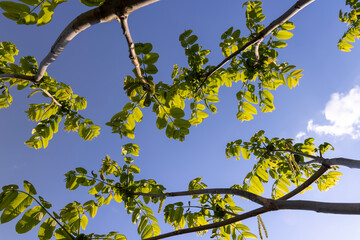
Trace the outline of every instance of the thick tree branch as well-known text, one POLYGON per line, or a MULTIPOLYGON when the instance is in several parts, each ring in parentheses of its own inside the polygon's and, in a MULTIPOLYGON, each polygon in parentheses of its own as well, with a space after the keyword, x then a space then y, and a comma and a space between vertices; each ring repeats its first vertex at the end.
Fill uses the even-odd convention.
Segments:
POLYGON ((316 0, 299 0, 288 10, 278 18, 272 22, 263 30, 255 37, 245 44, 235 52, 226 58, 214 68, 204 76, 204 80, 200 83, 196 92, 200 91, 199 90, 211 75, 212 75, 234 57, 241 53, 243 51, 247 48, 258 42, 260 43, 262 40, 276 28, 284 23, 304 8, 311 3, 315 1, 316 0))
POLYGON ((100 23, 108 22, 118 18, 118 16, 128 16, 131 12, 155 2, 160 1, 158 0, 106 0, 104 4, 99 7, 93 9, 81 14, 72 21, 62 32, 58 38, 53 45, 48 55, 44 58, 40 64, 38 73, 36 75, 35 80, 36 82, 40 81, 46 70, 49 65, 56 60, 56 59, 61 53, 69 42, 78 34, 93 25, 100 23))
MULTIPOLYGON (((152 237, 146 240, 155 240, 188 233, 202 231, 220 227, 228 225, 242 220, 256 216, 260 214, 275 210, 271 199, 267 199, 272 203, 265 207, 261 207, 253 210, 234 217, 223 221, 205 225, 197 227, 182 229, 152 237)), ((279 200, 283 201, 288 199, 305 189, 318 179, 321 175, 325 173, 329 166, 322 166, 317 172, 306 181, 297 188, 285 195, 281 198, 279 200)))
POLYGON ((317 157, 313 160, 303 163, 299 163, 299 165, 307 165, 316 163, 329 165, 330 166, 344 166, 346 167, 360 169, 360 161, 346 158, 329 158, 331 159, 317 157))
POLYGON ((351 214, 356 215, 360 214, 360 203, 335 203, 321 202, 313 201, 293 200, 271 200, 272 204, 273 207, 277 210, 283 209, 306 210, 314 211, 323 213, 342 214, 351 214))
POLYGON ((49 65, 56 60, 56 59, 61 53, 69 42, 78 34, 89 27, 98 23, 108 22, 117 18, 118 17, 114 14, 114 10, 109 8, 107 3, 106 5, 105 3, 101 6, 81 14, 77 17, 64 29, 55 42, 47 56, 41 61, 38 72, 37 73, 35 79, 36 82, 40 81, 49 65))

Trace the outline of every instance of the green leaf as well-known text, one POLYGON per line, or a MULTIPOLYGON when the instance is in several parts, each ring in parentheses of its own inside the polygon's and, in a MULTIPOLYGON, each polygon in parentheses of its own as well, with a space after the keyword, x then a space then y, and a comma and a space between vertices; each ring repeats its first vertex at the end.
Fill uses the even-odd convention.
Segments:
POLYGON ((219 102, 219 98, 217 96, 209 95, 208 94, 207 99, 209 102, 219 102))
POLYGON ((133 112, 134 120, 137 122, 141 122, 143 117, 143 114, 141 110, 137 107, 136 107, 133 112))
POLYGON ((85 174, 83 175, 87 174, 87 170, 81 167, 77 167, 79 168, 75 168, 76 172, 80 173, 81 174, 85 174))
POLYGON ((282 29, 285 30, 293 30, 295 27, 293 23, 291 22, 287 22, 282 25, 281 26, 282 29))
POLYGON ((182 119, 178 118, 177 117, 174 121, 174 125, 179 128, 190 128, 191 126, 190 122, 187 120, 182 119))
POLYGON ((39 0, 18 0, 28 5, 35 6, 41 3, 43 1, 39 0))
POLYGON ((41 203, 43 206, 44 207, 48 209, 51 208, 52 204, 44 200, 43 197, 39 196, 39 199, 41 203))
POLYGON ((1 198, 0 199, 0 211, 1 211, 5 208, 17 197, 18 193, 17 191, 8 191, 4 193, 5 195, 1 198))
POLYGON ((158 70, 156 66, 151 64, 150 66, 149 64, 147 68, 146 66, 145 72, 149 74, 155 74, 159 71, 158 70))
POLYGON ((147 225, 141 235, 141 239, 145 239, 153 236, 153 230, 152 225, 147 225))
POLYGON ((156 53, 149 53, 145 55, 143 60, 145 64, 150 65, 154 64, 155 63, 156 63, 159 57, 160 56, 156 53))
POLYGON ((273 41, 271 44, 272 47, 275 48, 283 48, 287 46, 287 43, 283 41, 273 41))
POLYGON ((261 167, 259 167, 256 169, 256 173, 258 177, 259 177, 266 182, 269 180, 269 174, 261 167))
POLYGON ((30 194, 31 195, 36 195, 37 193, 34 187, 30 182, 26 181, 24 181, 23 184, 26 192, 30 194))
POLYGON ((257 236, 249 232, 243 231, 242 233, 243 237, 248 238, 258 239, 257 238, 257 236))
POLYGON ((198 39, 199 38, 195 35, 191 35, 193 36, 188 37, 187 42, 190 46, 191 45, 195 43, 198 39))
POLYGON ((177 118, 181 118, 185 116, 185 115, 184 111, 180 108, 176 107, 172 107, 170 110, 170 113, 172 117, 177 118))
POLYGON ((285 185, 286 184, 281 181, 278 181, 277 186, 276 184, 277 188, 286 193, 290 192, 289 191, 288 187, 285 185))
POLYGON ((80 220, 80 225, 83 230, 85 230, 88 222, 88 219, 86 215, 83 215, 80 220))
POLYGON ((243 108, 246 113, 255 114, 257 114, 257 112, 256 108, 249 103, 247 102, 243 102, 242 108, 243 108))
POLYGON ((94 195, 98 193, 103 189, 104 185, 104 184, 103 182, 99 182, 99 183, 92 187, 88 192, 89 194, 94 195))
POLYGON ((38 26, 47 24, 48 23, 51 21, 54 10, 56 6, 56 4, 54 3, 48 2, 50 1, 46 1, 41 5, 41 9, 39 13, 37 24, 38 26))
POLYGON ((121 203, 123 201, 122 198, 121 194, 117 192, 114 194, 114 200, 119 203, 121 203))
POLYGON ((199 110, 196 112, 196 116, 199 118, 205 118, 209 116, 209 114, 205 112, 199 110))
POLYGON ((32 25, 37 23, 37 19, 38 17, 36 13, 31 13, 22 18, 17 21, 17 24, 21 24, 32 25))
POLYGON ((48 218, 46 221, 41 224, 39 230, 38 234, 39 240, 50 240, 53 235, 56 225, 57 224, 55 220, 51 218, 48 218))
POLYGON ((284 30, 280 30, 278 33, 277 31, 276 38, 284 40, 290 39, 293 35, 292 33, 284 30))
POLYGON ((258 102, 258 97, 253 93, 249 91, 246 91, 245 94, 245 99, 249 102, 254 104, 258 104, 259 100, 258 102))
POLYGON ((153 48, 152 44, 150 43, 145 43, 142 48, 142 53, 146 54, 150 53, 153 48))
POLYGON ((254 118, 253 115, 250 114, 250 113, 243 111, 239 111, 237 114, 237 116, 238 120, 245 121, 249 121, 253 119, 254 118))
POLYGON ((143 215, 140 220, 139 223, 137 230, 138 234, 141 234, 147 225, 148 221, 148 218, 144 215, 143 215))
POLYGON ((11 13, 16 13, 24 16, 30 12, 30 8, 26 5, 25 4, 17 3, 10 1, 1 1, 0 4, 0 8, 1 8, 5 11, 11 13))
POLYGON ((134 165, 130 165, 129 167, 129 171, 135 173, 140 173, 140 168, 138 166, 134 165))
POLYGON ((55 235, 56 240, 73 240, 65 230, 61 228, 58 228, 57 230, 56 228, 55 235))
POLYGON ((353 45, 344 40, 340 40, 338 43, 338 48, 342 51, 348 52, 352 50, 350 49, 353 48, 353 45))
POLYGON ((245 148, 241 148, 241 153, 244 159, 246 160, 250 159, 250 152, 245 148))
POLYGON ((92 7, 96 6, 100 6, 105 0, 80 0, 81 3, 87 6, 92 7))
POLYGON ((126 235, 118 234, 116 235, 115 235, 114 239, 117 240, 126 240, 128 239, 124 236, 126 235))
POLYGON ((27 211, 25 213, 22 217, 20 221, 16 224, 15 228, 17 233, 20 234, 26 233, 27 232, 34 228, 37 224, 41 223, 40 222, 46 214, 46 211, 40 206, 35 206, 34 208, 30 209, 27 211))
POLYGON ((263 193, 264 192, 264 188, 261 182, 257 176, 252 176, 252 178, 250 180, 251 185, 255 187, 260 193, 263 193))
POLYGON ((10 221, 17 217, 19 215, 28 207, 32 204, 33 200, 30 196, 24 193, 19 193, 15 199, 5 208, 1 216, 0 221, 1 223, 5 223, 10 221))
POLYGON ((157 126, 159 130, 161 130, 167 126, 167 120, 164 118, 162 118, 158 117, 156 123, 157 126))

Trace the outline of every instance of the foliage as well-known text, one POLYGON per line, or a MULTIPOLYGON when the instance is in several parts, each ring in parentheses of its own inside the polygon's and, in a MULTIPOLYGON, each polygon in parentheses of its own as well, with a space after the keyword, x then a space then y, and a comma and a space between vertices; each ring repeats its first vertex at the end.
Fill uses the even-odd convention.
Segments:
MULTIPOLYGON (((208 64, 211 51, 202 47, 199 38, 191 29, 180 34, 179 40, 187 59, 187 66, 174 65, 171 76, 172 84, 155 80, 158 69, 156 64, 159 58, 151 43, 138 43, 134 45, 138 65, 124 80, 124 89, 129 101, 105 124, 122 138, 135 139, 136 123, 141 123, 144 117, 143 110, 150 107, 156 118, 156 128, 164 131, 167 138, 184 141, 191 127, 203 123, 206 118, 217 112, 216 103, 220 101, 219 92, 222 86, 235 87, 238 104, 237 120, 250 122, 259 111, 266 113, 275 110, 274 97, 277 88, 283 85, 291 89, 298 85, 303 70, 286 62, 278 62, 278 49, 287 47, 286 41, 294 35, 290 31, 295 28, 293 22, 286 20, 276 25, 268 36, 263 36, 240 52, 241 48, 261 35, 266 26, 262 23, 265 18, 260 1, 248 1, 243 4, 245 11, 247 33, 231 27, 222 34, 219 46, 224 57, 229 60, 229 66, 208 64)), ((211 238, 240 240, 257 237, 242 221, 221 225, 244 211, 234 194, 221 194, 211 189, 198 177, 191 181, 185 194, 165 192, 166 188, 152 179, 140 179, 140 168, 133 163, 139 155, 139 146, 130 142, 122 147, 123 162, 114 161, 108 155, 103 159, 99 171, 89 171, 81 166, 66 173, 66 188, 71 191, 87 186, 90 199, 84 203, 70 202, 58 212, 50 212, 51 204, 39 196, 31 183, 24 181, 23 191, 16 185, 3 186, 0 196, 1 223, 9 222, 22 214, 16 225, 16 233, 23 234, 40 224, 38 236, 41 240, 50 239, 54 236, 58 239, 112 239, 116 240, 127 239, 123 233, 113 232, 102 234, 85 232, 89 217, 94 218, 99 208, 113 201, 123 206, 135 225, 141 240, 161 235, 160 225, 152 207, 163 213, 165 223, 170 225, 176 231, 187 228, 191 229, 206 226, 215 226, 196 231, 202 236, 211 228, 211 238), (186 203, 178 201, 164 204, 169 198, 191 194, 191 200, 186 203)), ((78 113, 87 107, 86 99, 75 94, 70 86, 45 74, 39 82, 33 79, 39 69, 37 62, 33 56, 22 57, 17 65, 14 58, 19 52, 13 43, 3 41, 0 45, 0 108, 8 108, 13 100, 10 89, 16 85, 18 91, 29 87, 32 91, 28 98, 40 92, 50 103, 32 103, 26 112, 29 119, 37 122, 30 138, 25 144, 36 149, 47 147, 49 141, 58 130, 60 122, 64 120, 64 131, 77 131, 82 140, 90 140, 99 135, 100 127, 78 113)), ((294 139, 274 138, 270 139, 264 135, 264 131, 258 131, 249 141, 237 140, 228 143, 225 151, 227 158, 234 157, 247 160, 252 157, 255 162, 252 170, 247 174, 242 182, 228 188, 249 194, 260 201, 266 184, 271 185, 271 198, 275 200, 285 198, 292 188, 298 188, 319 171, 320 165, 307 163, 307 159, 321 159, 326 151, 334 148, 328 142, 315 147, 312 137, 296 144, 294 139)), ((19 0, 23 3, 13 1, 0 1, 0 8, 4 10, 3 15, 19 24, 35 24, 39 26, 49 23, 57 6, 67 0, 19 0)), ((349 51, 360 32, 358 16, 360 5, 357 0, 346 0, 352 12, 340 13, 340 20, 350 26, 338 43, 339 50, 349 51)), ((316 181, 319 191, 325 191, 334 186, 342 173, 335 171, 338 167, 332 167, 332 171, 321 175, 316 181)), ((110 1, 100 0, 79 0, 88 7, 103 6, 110 1)), ((256 214, 258 220, 259 236, 268 235, 260 215, 256 214)), ((308 185, 302 192, 312 189, 308 185)))
MULTIPOLYGON (((40 83, 34 83, 24 80, 12 78, 0 78, 0 87, 2 90, 0 97, 0 108, 6 108, 10 106, 12 102, 12 97, 9 88, 16 86, 18 91, 27 88, 34 90, 28 95, 29 99, 37 93, 43 92, 44 90, 51 94, 62 106, 57 105, 52 98, 51 103, 30 104, 29 108, 26 112, 30 120, 38 122, 36 126, 32 131, 32 135, 28 141, 26 141, 26 145, 36 149, 48 147, 48 142, 53 138, 53 134, 57 132, 59 127, 59 123, 64 119, 64 131, 78 131, 80 137, 85 140, 91 140, 99 134, 100 127, 94 124, 90 119, 86 119, 77 112, 86 109, 87 105, 86 99, 75 94, 69 85, 57 81, 53 78, 45 75, 40 83)), ((38 68, 37 62, 34 57, 24 57, 20 59, 20 65, 14 64, 15 60, 14 57, 19 53, 15 45, 9 42, 2 42, 0 45, 0 72, 6 74, 22 74, 31 76, 36 73, 38 68)), ((46 97, 49 96, 42 94, 46 97)))

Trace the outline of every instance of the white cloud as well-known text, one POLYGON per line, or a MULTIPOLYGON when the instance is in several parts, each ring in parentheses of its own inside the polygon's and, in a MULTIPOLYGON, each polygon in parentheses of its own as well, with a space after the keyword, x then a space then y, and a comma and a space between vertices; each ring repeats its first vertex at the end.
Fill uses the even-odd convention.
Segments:
POLYGON ((350 90, 348 94, 344 94, 336 93, 332 94, 331 99, 327 103, 325 108, 323 112, 327 121, 330 123, 326 125, 315 124, 313 120, 308 121, 307 131, 311 131, 315 132, 320 135, 327 134, 335 136, 350 135, 354 139, 360 138, 360 87, 357 86, 350 90))
POLYGON ((305 136, 306 136, 306 133, 302 131, 298 133, 295 137, 295 139, 299 140, 305 136))

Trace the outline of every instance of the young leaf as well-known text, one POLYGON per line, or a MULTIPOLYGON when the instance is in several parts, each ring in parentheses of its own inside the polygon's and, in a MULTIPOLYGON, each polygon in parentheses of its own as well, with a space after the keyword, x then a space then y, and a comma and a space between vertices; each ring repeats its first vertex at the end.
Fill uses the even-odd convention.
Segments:
POLYGON ((48 218, 46 221, 41 224, 39 230, 38 234, 39 240, 50 240, 53 235, 56 225, 57 224, 55 220, 51 218, 48 218))
POLYGON ((24 193, 19 193, 15 199, 11 201, 11 202, 4 210, 4 211, 1 216, 0 221, 1 223, 5 223, 10 221, 12 220, 19 215, 28 207, 32 204, 33 200, 30 196, 24 193))
POLYGON ((40 223, 40 222, 46 214, 46 211, 40 206, 36 206, 33 208, 28 210, 22 217, 20 221, 16 224, 15 229, 18 234, 22 234, 27 232, 34 228, 36 225, 40 223))
POLYGON ((30 194, 31 195, 36 195, 37 193, 34 187, 30 182, 26 181, 24 181, 23 184, 26 192, 30 194))

